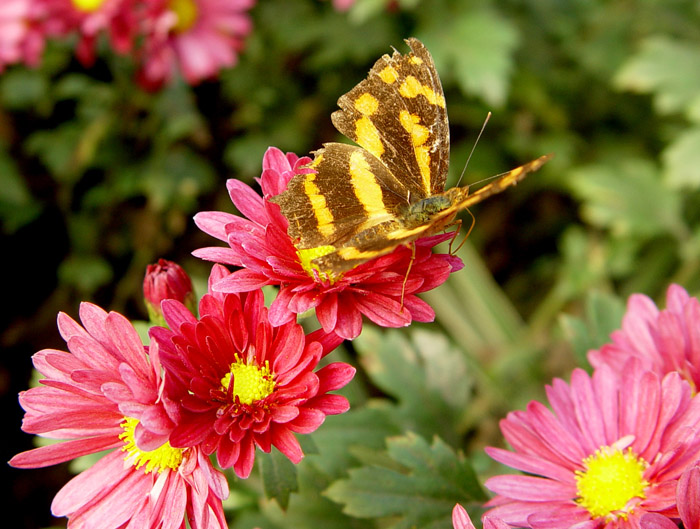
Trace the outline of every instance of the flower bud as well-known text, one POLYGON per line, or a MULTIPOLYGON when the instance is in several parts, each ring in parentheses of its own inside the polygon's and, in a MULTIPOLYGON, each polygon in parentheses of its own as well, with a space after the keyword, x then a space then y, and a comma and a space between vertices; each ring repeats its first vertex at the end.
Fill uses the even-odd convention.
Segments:
POLYGON ((157 264, 148 265, 143 284, 144 298, 151 323, 155 325, 166 325, 161 310, 161 302, 165 299, 174 299, 183 303, 190 311, 194 312, 195 306, 195 300, 192 283, 190 278, 181 266, 174 262, 160 258, 157 264))

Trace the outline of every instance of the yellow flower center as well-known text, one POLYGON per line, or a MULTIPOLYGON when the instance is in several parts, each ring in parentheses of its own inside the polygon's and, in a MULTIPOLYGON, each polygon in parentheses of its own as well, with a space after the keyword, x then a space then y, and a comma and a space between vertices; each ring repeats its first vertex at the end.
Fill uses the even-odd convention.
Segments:
POLYGON ((298 249, 297 252, 302 267, 311 278, 322 281, 327 281, 332 284, 342 276, 336 276, 330 271, 326 270, 322 270, 315 264, 311 262, 315 259, 324 256, 334 251, 336 247, 329 245, 306 249, 298 249))
POLYGON ((173 448, 167 441, 157 449, 150 451, 141 451, 136 444, 134 437, 134 431, 139 422, 136 418, 125 417, 123 422, 119 425, 125 430, 118 437, 124 441, 124 445, 121 450, 127 452, 125 459, 130 462, 137 468, 145 465, 144 473, 149 473, 155 470, 159 473, 167 468, 175 470, 179 467, 182 461, 183 449, 173 448))
POLYGON ((225 375, 220 381, 224 391, 228 391, 230 383, 233 379, 233 396, 238 398, 242 404, 250 404, 266 397, 274 391, 275 385, 274 376, 271 372, 268 361, 266 361, 264 366, 260 367, 256 365, 246 365, 237 355, 237 361, 230 366, 230 372, 225 375))
POLYGON ((76 9, 86 12, 91 12, 95 11, 100 8, 104 1, 105 0, 71 0, 76 9))
POLYGON ((593 518, 604 517, 620 518, 627 519, 628 512, 624 510, 631 499, 636 498, 645 499, 645 488, 650 484, 642 477, 647 464, 643 459, 636 456, 629 447, 625 452, 609 447, 603 447, 587 458, 583 462, 585 470, 576 471, 577 497, 576 502, 589 511, 593 518))
POLYGON ((177 22, 173 29, 174 33, 182 33, 187 31, 194 25, 198 18, 199 14, 199 10, 197 0, 170 0, 169 7, 177 16, 177 22))

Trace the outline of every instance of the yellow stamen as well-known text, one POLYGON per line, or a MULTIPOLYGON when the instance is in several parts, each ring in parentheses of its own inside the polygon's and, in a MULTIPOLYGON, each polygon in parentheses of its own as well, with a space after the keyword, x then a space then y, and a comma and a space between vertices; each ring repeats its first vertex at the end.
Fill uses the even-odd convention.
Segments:
POLYGON ((134 431, 139 422, 136 418, 125 417, 123 422, 119 425, 125 430, 118 437, 124 441, 124 445, 121 450, 127 452, 125 460, 131 462, 137 469, 145 465, 144 472, 149 473, 155 470, 159 473, 166 469, 176 470, 180 466, 182 459, 183 449, 173 448, 167 441, 157 449, 150 451, 141 451, 136 444, 134 437, 134 431))
POLYGON ((635 498, 645 499, 645 490, 650 484, 642 477, 648 463, 635 455, 629 447, 626 451, 609 447, 603 447, 587 458, 583 462, 585 470, 576 471, 577 495, 576 502, 589 511, 593 518, 605 517, 612 520, 618 518, 627 519, 627 515, 631 512, 634 506, 629 506, 629 501, 635 498))
POLYGON ((324 282, 327 281, 333 284, 341 277, 336 277, 330 270, 321 270, 318 265, 314 264, 312 261, 317 258, 324 256, 336 250, 334 246, 328 245, 313 248, 296 250, 302 267, 311 278, 324 282))
POLYGON ((105 0, 71 0, 76 9, 85 12, 91 12, 95 11, 100 8, 104 1, 105 0))
POLYGON ((221 384, 224 391, 228 391, 232 379, 234 384, 233 391, 233 396, 238 398, 242 404, 251 404, 264 398, 271 394, 274 390, 275 386, 274 376, 271 372, 268 361, 261 367, 255 364, 247 365, 236 355, 237 361, 230 366, 230 372, 225 375, 221 380, 221 384))
POLYGON ((196 22, 199 16, 199 8, 196 0, 170 0, 169 7, 177 16, 177 22, 173 29, 174 33, 183 33, 189 30, 196 22))

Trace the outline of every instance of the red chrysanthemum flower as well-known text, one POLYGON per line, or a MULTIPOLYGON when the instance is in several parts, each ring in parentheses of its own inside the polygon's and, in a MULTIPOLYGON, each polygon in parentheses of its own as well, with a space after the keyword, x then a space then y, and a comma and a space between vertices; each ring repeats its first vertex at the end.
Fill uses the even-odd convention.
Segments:
POLYGON ((212 289, 223 292, 243 292, 255 290, 265 285, 277 285, 281 290, 270 308, 270 319, 276 325, 291 321, 296 315, 313 308, 325 332, 334 332, 345 339, 354 339, 362 330, 362 314, 375 323, 385 327, 400 327, 409 325, 413 321, 430 322, 435 315, 431 307, 415 295, 435 288, 444 282, 452 272, 460 270, 464 264, 459 258, 445 254, 432 254, 434 246, 452 237, 450 233, 423 238, 415 242, 415 258, 411 266, 412 249, 402 246, 391 253, 363 264, 337 278, 328 278, 314 270, 310 263, 314 256, 306 250, 298 251, 287 233, 288 221, 281 213, 278 205, 271 203, 268 199, 283 192, 293 175, 313 171, 304 167, 312 160, 271 148, 264 155, 262 176, 259 180, 264 196, 260 197, 248 186, 237 180, 229 180, 227 186, 233 203, 246 218, 220 212, 200 212, 195 217, 195 222, 203 231, 229 244, 229 248, 213 247, 196 250, 193 255, 212 261, 242 267, 215 284, 212 289))
POLYGON ((227 527, 220 501, 229 494, 225 476, 213 468, 208 458, 196 447, 178 449, 163 441, 172 427, 160 396, 161 378, 157 349, 152 346, 148 356, 135 329, 123 316, 113 312, 108 314, 94 305, 83 303, 79 312, 85 329, 65 314, 59 314, 58 327, 71 352, 44 350, 35 354, 33 359, 36 369, 46 377, 40 386, 21 393, 20 402, 26 411, 23 423, 23 431, 65 441, 17 454, 9 463, 15 467, 34 468, 57 464, 77 457, 113 449, 92 467, 74 478, 59 491, 52 504, 53 515, 69 517, 68 527, 97 527, 101 529, 142 528, 183 528, 187 520, 193 529, 223 529, 227 527), (156 432, 146 430, 146 424, 156 432))
POLYGON ((143 66, 139 76, 140 82, 147 88, 156 88, 172 79, 178 70, 189 84, 194 84, 214 76, 223 68, 235 66, 245 39, 252 29, 252 21, 247 13, 256 0, 151 0, 153 5, 147 18, 142 55, 143 66))
MULTIPOLYGON (((273 445, 296 464, 304 455, 294 433, 314 432, 329 414, 343 413, 350 407, 346 398, 327 393, 344 386, 354 377, 355 369, 346 363, 332 363, 314 372, 321 358, 340 343, 339 337, 318 331, 306 337, 301 326, 292 321, 276 327, 270 324, 261 290, 243 294, 206 293, 200 301, 198 321, 179 301, 167 300, 162 303, 163 313, 170 329, 155 327, 150 330, 152 339, 159 344, 165 373, 165 394, 181 404, 174 419, 176 425, 170 436, 172 446, 200 446, 206 454, 216 453, 219 464, 224 468, 233 467, 238 476, 247 477, 252 469, 256 446, 268 453, 273 445)), ((210 277, 210 287, 229 272, 223 267, 215 264, 210 277)))
POLYGON ((611 333, 612 343, 588 353, 588 359, 595 368, 606 364, 616 371, 622 370, 629 356, 638 358, 646 369, 652 370, 661 376, 673 371, 680 373, 682 377, 692 384, 696 393, 700 387, 700 301, 690 296, 681 286, 673 284, 667 290, 666 309, 660 311, 651 299, 641 294, 633 294, 628 301, 627 310, 622 323, 622 329, 611 333))
POLYGON ((679 518, 679 509, 676 504, 676 486, 683 472, 694 465, 700 456, 700 397, 692 395, 690 385, 674 372, 663 377, 645 369, 633 358, 619 375, 604 365, 591 376, 581 369, 574 370, 570 386, 558 378, 546 389, 553 412, 538 402, 531 402, 526 411, 511 412, 501 423, 502 433, 515 452, 487 447, 487 453, 496 460, 530 475, 498 475, 486 481, 486 486, 499 495, 488 504, 495 507, 486 513, 516 527, 559 529, 563 527, 586 529, 640 528, 640 519, 647 513, 657 513, 670 518, 679 518))

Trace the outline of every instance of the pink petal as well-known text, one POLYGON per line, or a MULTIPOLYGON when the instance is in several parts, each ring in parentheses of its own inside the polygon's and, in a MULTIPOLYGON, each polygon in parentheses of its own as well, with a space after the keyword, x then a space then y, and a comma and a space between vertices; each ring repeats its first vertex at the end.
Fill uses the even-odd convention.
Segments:
POLYGON ((236 207, 244 216, 262 226, 266 226, 268 220, 264 214, 263 199, 251 187, 236 179, 229 179, 227 182, 227 188, 232 201, 236 207))
POLYGON ((124 445, 122 441, 113 434, 98 437, 68 441, 58 443, 34 449, 15 455, 9 462, 11 466, 18 468, 39 468, 53 465, 65 462, 78 457, 121 446, 124 445))
MULTIPOLYGON (((676 524, 667 517, 657 513, 647 513, 642 516, 640 522, 641 529, 678 529, 678 525, 676 524)), ((685 529, 694 529, 696 528, 684 524, 685 529)))
POLYGON ((245 268, 231 273, 226 277, 215 283, 213 288, 216 292, 229 293, 250 292, 258 289, 271 283, 269 279, 270 278, 259 272, 245 268))
POLYGON ((677 490, 677 507, 685 528, 686 529, 700 529, 700 499, 700 467, 694 466, 683 473, 678 483, 677 490))
POLYGON ((475 529, 475 528, 469 516, 464 508, 460 504, 456 504, 453 509, 452 514, 452 520, 454 529, 475 529))
POLYGON ((500 475, 487 479, 485 485, 489 490, 515 500, 539 502, 550 501, 564 501, 571 500, 576 497, 576 488, 574 483, 566 484, 548 479, 528 476, 516 475, 500 475))

